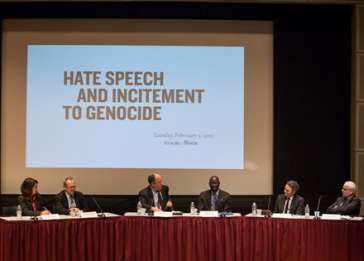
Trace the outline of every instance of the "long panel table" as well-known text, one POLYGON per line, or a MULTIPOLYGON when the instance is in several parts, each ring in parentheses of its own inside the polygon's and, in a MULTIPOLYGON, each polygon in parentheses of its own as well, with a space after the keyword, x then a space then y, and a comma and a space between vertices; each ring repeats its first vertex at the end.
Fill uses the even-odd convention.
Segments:
POLYGON ((63 260, 71 261, 136 260, 174 261, 183 260, 206 260, 210 261, 219 260, 283 261, 287 260, 342 261, 364 261, 364 221, 293 220, 283 219, 241 217, 221 218, 177 217, 170 218, 129 217, 122 217, 41 221, 23 221, 11 222, 0 220, 0 261, 21 260, 54 261, 63 260))

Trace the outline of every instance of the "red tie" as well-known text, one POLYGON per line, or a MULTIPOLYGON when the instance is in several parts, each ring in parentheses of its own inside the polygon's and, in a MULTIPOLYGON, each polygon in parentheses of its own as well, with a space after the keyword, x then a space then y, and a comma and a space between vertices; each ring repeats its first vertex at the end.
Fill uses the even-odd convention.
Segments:
POLYGON ((36 209, 36 194, 35 194, 31 196, 31 200, 33 211, 37 210, 36 209))

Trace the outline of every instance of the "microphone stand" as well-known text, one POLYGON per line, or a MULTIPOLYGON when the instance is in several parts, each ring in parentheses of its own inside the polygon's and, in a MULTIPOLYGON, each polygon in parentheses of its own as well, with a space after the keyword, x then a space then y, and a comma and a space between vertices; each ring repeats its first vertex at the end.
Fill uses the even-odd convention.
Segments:
POLYGON ((33 208, 33 205, 31 201, 33 212, 33 216, 31 218, 32 221, 34 222, 38 221, 37 212, 37 206, 36 202, 34 202, 35 204, 35 208, 33 208))
MULTIPOLYGON (((321 194, 318 199, 317 207, 316 211, 319 212, 321 200, 323 196, 321 194)), ((320 217, 315 215, 314 218, 315 219, 320 219, 320 217)))
POLYGON ((268 218, 269 217, 270 217, 272 213, 271 213, 270 209, 271 201, 271 196, 268 197, 267 208, 264 212, 264 216, 268 218))
POLYGON ((95 198, 92 196, 92 198, 95 204, 100 212, 99 214, 98 212, 98 216, 101 217, 106 217, 106 216, 103 211, 102 209, 95 198))
POLYGON ((38 221, 37 212, 37 208, 33 209, 33 215, 31 219, 31 220, 35 222, 36 221, 38 221))

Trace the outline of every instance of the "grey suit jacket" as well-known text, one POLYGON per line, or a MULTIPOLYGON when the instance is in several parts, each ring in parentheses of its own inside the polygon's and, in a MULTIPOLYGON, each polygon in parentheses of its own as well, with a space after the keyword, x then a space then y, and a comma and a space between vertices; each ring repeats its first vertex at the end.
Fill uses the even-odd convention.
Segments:
POLYGON ((360 211, 361 203, 360 199, 354 196, 346 198, 346 199, 342 197, 338 197, 336 201, 327 209, 327 213, 334 214, 350 215, 355 216, 360 214, 360 211))
MULTIPOLYGON (((155 207, 154 205, 154 201, 152 189, 148 186, 139 192, 138 197, 138 199, 141 203, 144 209, 145 207, 147 211, 150 212, 151 208, 151 207, 155 207)), ((169 200, 170 200, 169 191, 169 187, 164 185, 163 184, 161 191, 160 191, 162 199, 162 202, 160 202, 162 210, 167 210, 166 205, 169 200)))

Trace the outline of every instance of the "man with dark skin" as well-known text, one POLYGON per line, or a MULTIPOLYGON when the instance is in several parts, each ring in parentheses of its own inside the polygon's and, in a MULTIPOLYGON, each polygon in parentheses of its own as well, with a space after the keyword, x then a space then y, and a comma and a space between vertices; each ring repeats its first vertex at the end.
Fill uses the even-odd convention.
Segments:
POLYGON ((221 212, 226 212, 231 210, 230 199, 230 194, 220 189, 220 182, 219 177, 215 176, 211 176, 209 180, 209 185, 210 189, 205 191, 200 194, 198 204, 198 208, 200 211, 203 210, 215 210, 221 212))

